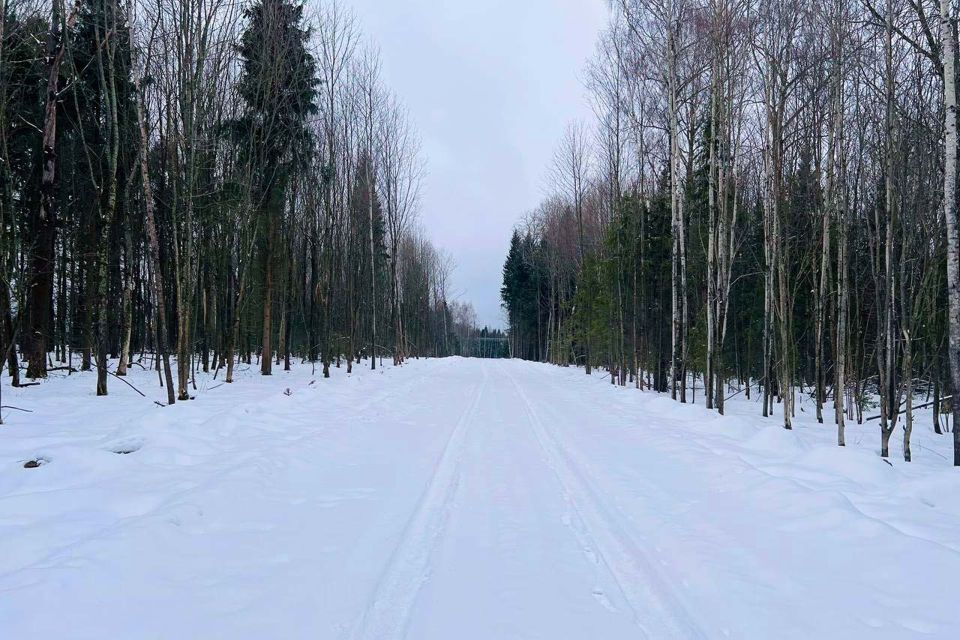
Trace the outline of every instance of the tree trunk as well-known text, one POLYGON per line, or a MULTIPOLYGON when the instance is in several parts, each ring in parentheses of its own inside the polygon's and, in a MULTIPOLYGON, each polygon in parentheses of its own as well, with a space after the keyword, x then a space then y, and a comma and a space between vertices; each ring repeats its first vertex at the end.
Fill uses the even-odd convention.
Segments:
POLYGON ((167 335, 166 305, 163 288, 158 234, 154 207, 155 207, 149 170, 149 141, 144 114, 143 101, 139 78, 135 82, 136 99, 135 104, 140 138, 139 159, 146 219, 145 224, 148 242, 148 253, 152 268, 150 272, 150 282, 156 306, 157 327, 156 332, 157 351, 163 363, 163 371, 166 384, 168 404, 172 405, 175 401, 174 386, 169 355, 166 343, 167 335))
POLYGON ((261 374, 265 376, 272 375, 272 348, 271 344, 272 334, 273 275, 273 261, 274 230, 273 215, 269 212, 265 212, 266 236, 263 254, 264 282, 263 300, 262 347, 260 363, 261 367, 261 374))
POLYGON ((954 397, 951 401, 953 420, 954 466, 960 466, 960 393, 960 230, 958 226, 956 205, 958 132, 957 127, 957 99, 955 66, 956 44, 954 33, 954 22, 950 0, 940 0, 941 26, 941 36, 943 44, 943 54, 945 121, 944 208, 947 230, 947 270, 949 309, 949 357, 952 386, 954 397))
POLYGON ((75 22, 79 11, 80 1, 76 0, 68 18, 64 19, 64 0, 53 0, 50 27, 47 37, 46 63, 48 67, 42 143, 43 157, 39 209, 33 225, 33 242, 30 251, 30 273, 26 314, 28 320, 27 335, 24 340, 25 356, 28 361, 27 378, 44 378, 47 374, 47 346, 50 335, 49 318, 49 306, 53 291, 55 237, 56 224, 55 198, 57 126, 57 108, 60 71, 65 54, 67 34, 75 22))

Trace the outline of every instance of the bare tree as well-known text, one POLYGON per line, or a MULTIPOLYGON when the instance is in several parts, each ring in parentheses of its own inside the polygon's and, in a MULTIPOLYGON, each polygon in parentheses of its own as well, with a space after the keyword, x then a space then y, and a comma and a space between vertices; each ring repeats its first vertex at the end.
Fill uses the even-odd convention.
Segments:
MULTIPOLYGON (((586 268, 587 242, 584 219, 585 214, 584 207, 588 185, 588 172, 590 168, 590 152, 584 127, 579 123, 571 123, 567 128, 554 157, 551 176, 558 190, 563 194, 573 211, 577 226, 578 267, 582 269, 586 268)), ((587 299, 581 338, 584 344, 585 373, 590 376, 592 363, 590 326, 592 319, 592 310, 587 299)))

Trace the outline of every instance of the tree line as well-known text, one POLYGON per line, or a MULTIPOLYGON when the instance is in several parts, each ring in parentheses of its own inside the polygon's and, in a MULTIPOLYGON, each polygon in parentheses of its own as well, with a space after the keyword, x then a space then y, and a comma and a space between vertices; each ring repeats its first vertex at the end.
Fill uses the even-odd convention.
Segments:
MULTIPOLYGON (((901 425, 905 460, 910 461, 915 408, 933 405, 933 430, 944 433, 942 415, 950 411, 960 426, 960 402, 950 398, 960 387, 960 239, 957 228, 957 6, 949 0, 615 0, 607 28, 585 73, 596 120, 571 125, 558 146, 550 172, 551 195, 515 230, 504 268, 502 298, 509 320, 511 353, 522 358, 609 369, 611 382, 668 392, 682 403, 693 399, 699 381, 706 407, 722 412, 731 393, 759 394, 763 416, 775 416, 790 430, 801 393, 813 400, 818 421, 836 424, 838 445, 845 445, 845 423, 878 412, 882 456, 888 456, 890 438, 901 425)), ((960 428, 953 428, 955 464, 960 465, 960 428)))
POLYGON ((398 364, 411 356, 446 355, 461 350, 447 295, 453 261, 428 241, 417 220, 423 164, 418 136, 400 99, 382 83, 377 49, 364 39, 352 14, 333 1, 311 6, 296 0, 0 0, 0 345, 12 385, 26 385, 56 369, 97 369, 97 395, 107 395, 109 375, 123 376, 152 353, 171 402, 188 399, 198 370, 220 373, 231 383, 237 362, 257 357, 264 376, 298 358, 321 365, 324 377, 344 362, 348 371, 364 357, 373 369, 385 354, 398 364))

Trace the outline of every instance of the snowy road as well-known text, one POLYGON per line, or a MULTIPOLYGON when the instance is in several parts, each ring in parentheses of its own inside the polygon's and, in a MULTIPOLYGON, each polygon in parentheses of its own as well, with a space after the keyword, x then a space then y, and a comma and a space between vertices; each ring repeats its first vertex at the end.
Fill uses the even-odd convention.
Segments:
POLYGON ((421 638, 578 637, 633 637, 644 630, 648 637, 700 637, 696 624, 650 571, 645 554, 620 533, 618 526, 559 450, 508 363, 479 361, 470 370, 477 382, 465 380, 458 394, 470 399, 455 426, 424 493, 358 625, 355 636, 365 638, 404 637, 421 638))
MULTIPOLYGON (((265 380, 251 374, 229 388, 202 381, 199 401, 160 410, 132 393, 115 390, 117 414, 100 415, 87 377, 52 380, 39 389, 19 391, 15 404, 36 409, 30 420, 9 421, 0 435, 0 637, 116 638, 547 639, 611 638, 954 638, 960 615, 948 596, 960 572, 960 483, 952 469, 936 464, 884 465, 867 446, 837 450, 823 426, 787 433, 753 417, 721 417, 647 393, 616 388, 574 370, 520 362, 450 359, 415 362, 402 368, 314 379, 307 366, 265 380), (23 461, 40 457, 47 462, 38 469, 23 470, 23 461)), ((850 442, 872 437, 872 431, 853 429, 850 442)))

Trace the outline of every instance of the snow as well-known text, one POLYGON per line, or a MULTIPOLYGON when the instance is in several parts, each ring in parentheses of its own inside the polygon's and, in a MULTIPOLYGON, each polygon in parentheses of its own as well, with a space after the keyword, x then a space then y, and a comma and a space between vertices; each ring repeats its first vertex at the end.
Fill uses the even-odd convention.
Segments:
POLYGON ((3 402, 34 412, 4 411, 0 446, 0 637, 163 638, 499 639, 504 638, 954 638, 960 625, 960 610, 950 597, 960 578, 960 473, 949 465, 950 437, 934 435, 928 413, 917 417, 913 463, 878 458, 879 426, 848 426, 846 449, 836 448, 834 427, 816 424, 807 405, 790 433, 757 415, 758 405, 738 395, 724 417, 647 392, 611 387, 602 376, 534 363, 453 359, 412 361, 400 368, 336 370, 328 381, 303 364, 265 379, 244 366, 232 386, 198 374, 197 400, 165 408, 155 373, 134 368, 129 379, 148 399, 112 378, 110 398, 94 398, 94 374, 57 372, 41 386, 3 392, 3 402))

